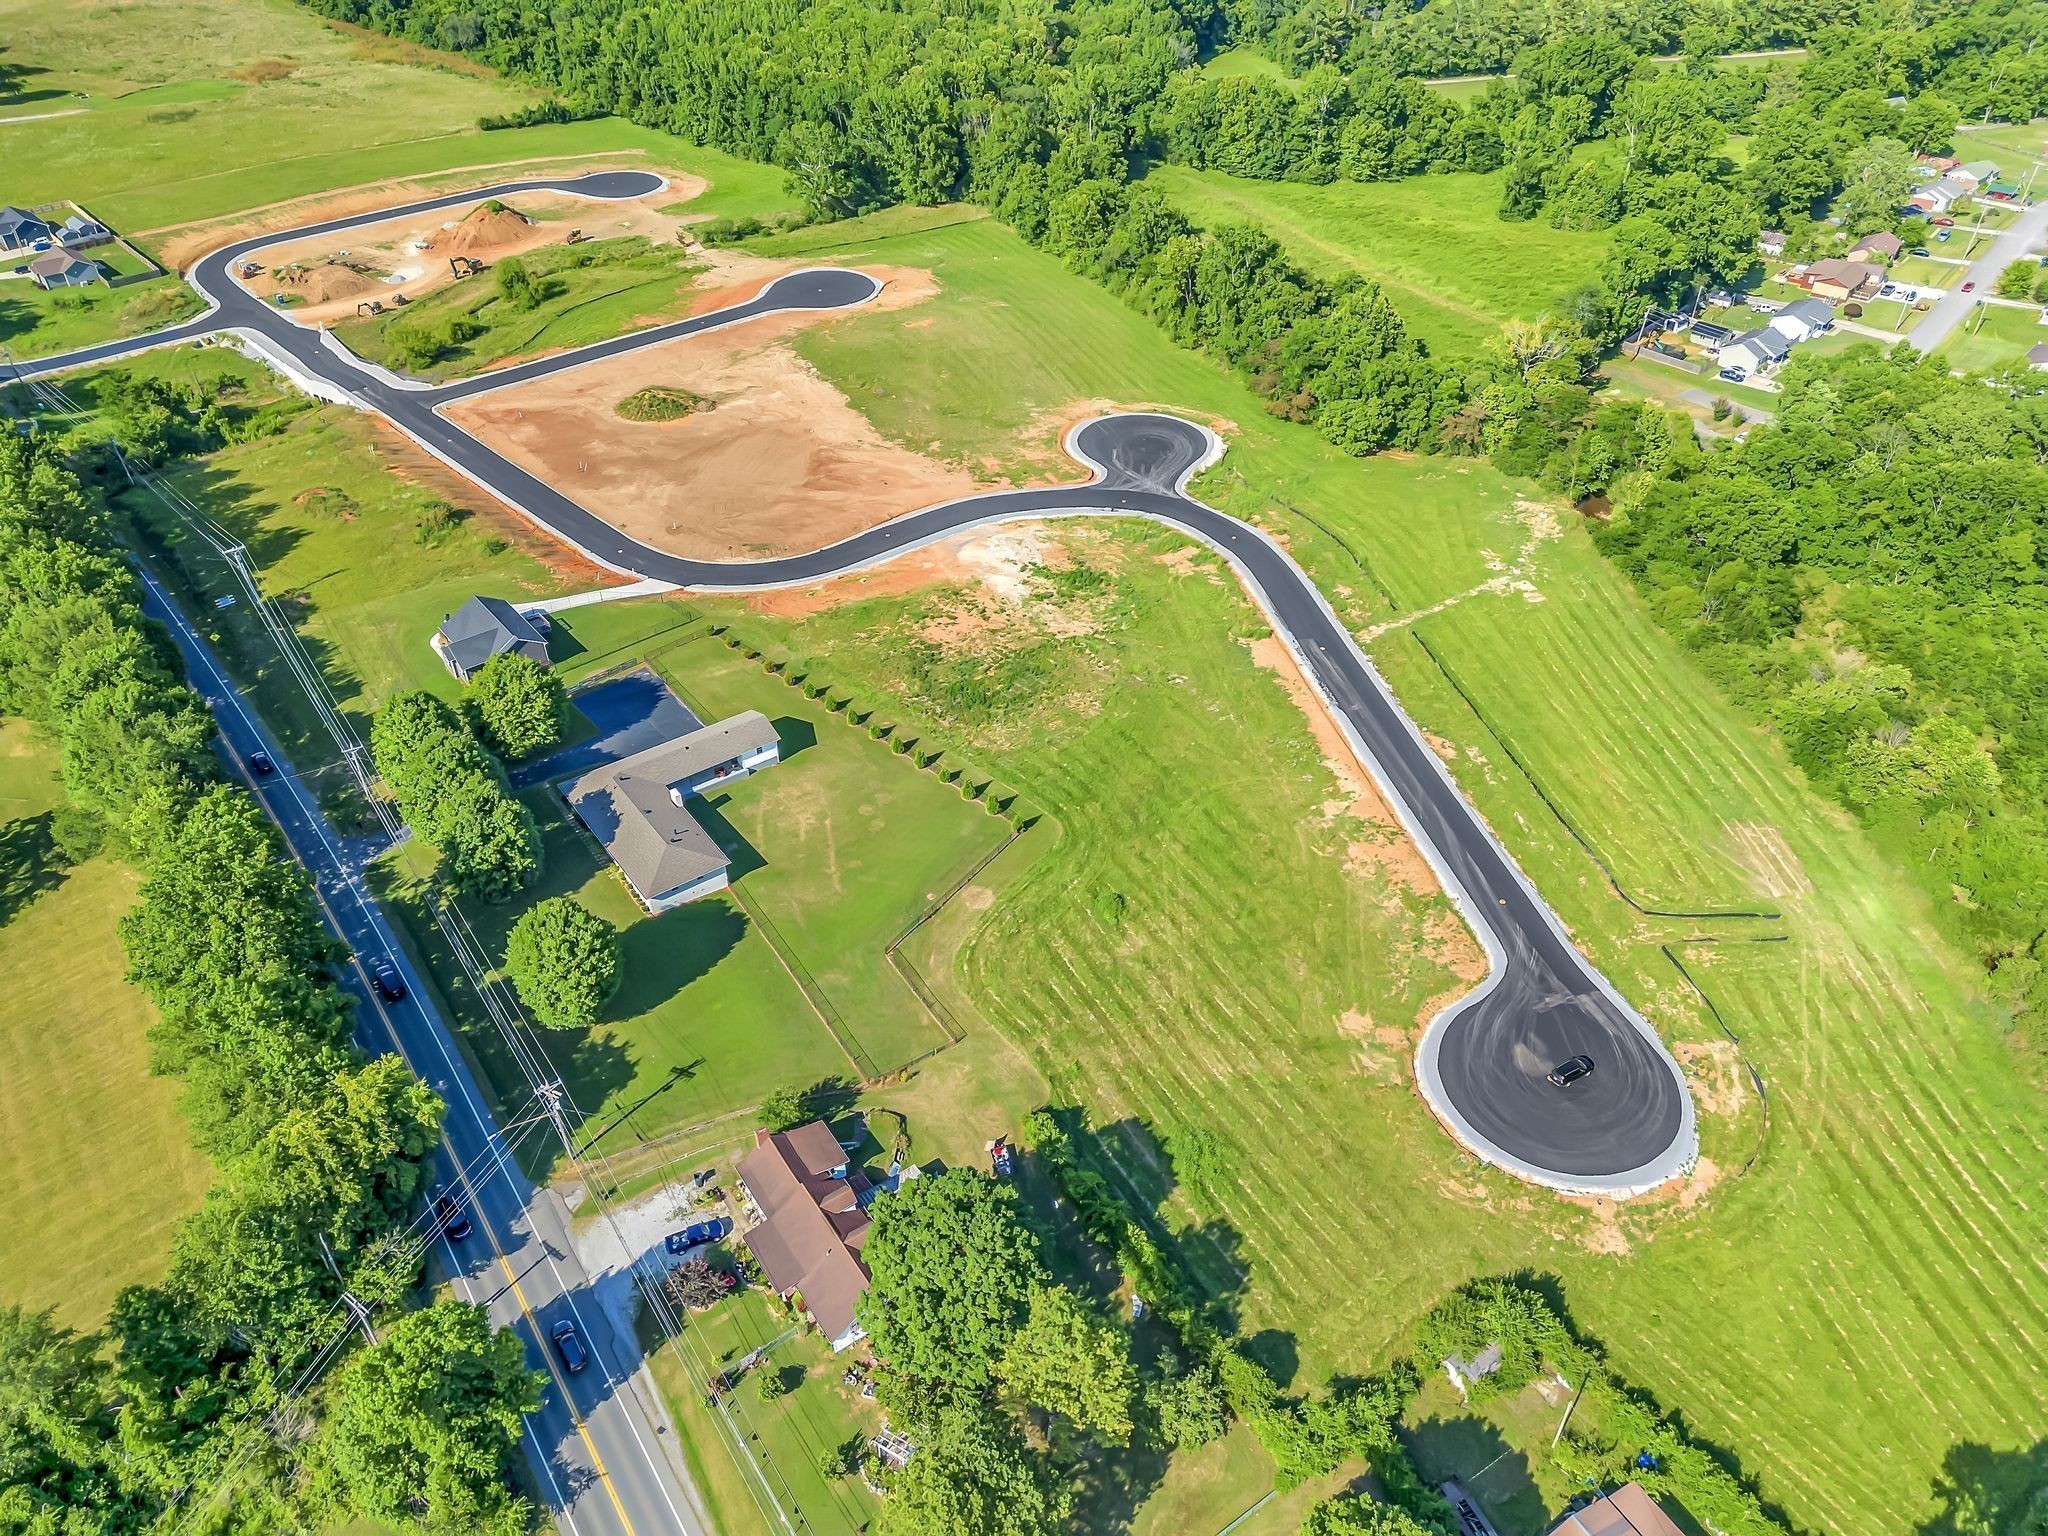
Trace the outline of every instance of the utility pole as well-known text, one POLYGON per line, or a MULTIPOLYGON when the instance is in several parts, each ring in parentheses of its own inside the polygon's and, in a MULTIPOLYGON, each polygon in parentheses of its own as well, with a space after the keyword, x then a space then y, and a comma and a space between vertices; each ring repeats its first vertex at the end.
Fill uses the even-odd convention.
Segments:
MULTIPOLYGON (((368 1343, 374 1345, 377 1341, 369 1308, 346 1289, 345 1282, 340 1300, 368 1343)), ((326 1236, 322 1233, 318 1235, 319 1244, 325 1263, 338 1281, 343 1278, 326 1236)))

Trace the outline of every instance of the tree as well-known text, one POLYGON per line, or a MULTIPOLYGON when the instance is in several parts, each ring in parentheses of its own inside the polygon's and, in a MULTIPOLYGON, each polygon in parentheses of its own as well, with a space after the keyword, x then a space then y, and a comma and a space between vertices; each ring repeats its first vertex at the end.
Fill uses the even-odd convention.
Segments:
POLYGON ((915 1452, 906 1467, 892 1479, 891 1493, 876 1517, 880 1536, 1054 1536, 1066 1527, 1072 1497, 1010 1427, 965 1407, 948 1409, 919 1430, 915 1452))
POLYGON ((48 1312, 34 1314, 18 1306, 0 1307, 0 1529, 60 1536, 143 1529, 150 1512, 122 1490, 109 1454, 113 1427, 108 1371, 96 1352, 99 1341, 57 1326, 48 1312))
POLYGON ((995 1366, 1027 1313, 1032 1293, 1045 1280, 1035 1238, 1019 1218, 1015 1192, 972 1169, 958 1168, 906 1183, 895 1195, 876 1204, 863 1253, 872 1280, 859 1305, 859 1315, 877 1352, 896 1372, 914 1379, 934 1400, 982 1398, 993 1383, 995 1366))
POLYGON ((1362 1495, 1340 1496, 1315 1505, 1300 1530, 1300 1536, 1432 1536, 1432 1531, 1406 1511, 1362 1495))
POLYGON ((534 309, 541 302, 543 295, 541 287, 522 260, 514 255, 497 260, 494 267, 495 284, 499 300, 512 310, 525 311, 534 309))
POLYGON ((1129 1336, 1091 1311, 1074 1293, 1060 1286, 1042 1286, 1033 1293, 1024 1326, 1009 1340, 996 1371, 1010 1394, 1046 1412, 1062 1416, 1106 1445, 1124 1445, 1129 1441, 1138 1382, 1129 1357, 1129 1336))
POLYGON ((1158 1422, 1161 1441, 1176 1449, 1193 1449, 1219 1438, 1228 1426, 1228 1406, 1214 1371, 1205 1364, 1168 1377, 1152 1387, 1147 1395, 1158 1422))
POLYGON ((2039 262, 2031 259, 2024 259, 2010 264, 2003 270, 1996 284, 1996 292, 2002 297, 2019 300, 2027 300, 2032 293, 2042 269, 2039 262))
POLYGON ((1898 208, 1916 187, 1914 151, 1895 138, 1873 137, 1849 160, 1843 175, 1843 188, 1836 198, 1832 210, 1842 219, 1844 228, 1854 234, 1890 228, 1898 208))
POLYGON ((552 669, 527 656, 505 651, 490 658, 471 680, 466 698, 483 739, 506 758, 522 758, 555 745, 561 738, 561 721, 567 707, 567 690, 552 669))
POLYGON ((543 1024, 562 1029, 584 1029, 595 1022, 604 1003, 618 990, 621 974, 621 953, 617 930, 569 896, 545 898, 520 916, 509 937, 505 961, 523 1002, 543 1024))
POLYGON ((459 890, 495 901, 531 884, 541 866, 539 829, 527 807, 507 794, 500 767, 451 706, 420 690, 388 700, 373 719, 370 746, 378 769, 415 831, 440 847, 449 879, 459 890))
POLYGON ((436 1536, 522 1536, 533 1510, 506 1483, 524 1415, 539 1407, 543 1375, 526 1368, 523 1346, 511 1331, 493 1329, 482 1307, 445 1301, 396 1319, 379 1342, 355 1355, 335 1377, 316 1451, 312 1495, 335 1510, 436 1536))
POLYGON ((772 1091, 763 1101, 758 1110, 758 1117, 762 1126, 772 1132, 785 1132, 816 1118, 812 1104, 812 1096, 809 1090, 793 1086, 786 1086, 772 1091))

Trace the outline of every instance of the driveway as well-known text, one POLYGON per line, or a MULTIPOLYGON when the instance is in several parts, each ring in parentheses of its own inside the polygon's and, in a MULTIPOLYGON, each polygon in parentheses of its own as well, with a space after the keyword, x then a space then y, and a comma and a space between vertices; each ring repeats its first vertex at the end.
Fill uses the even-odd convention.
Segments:
POLYGON ((701 723, 654 672, 643 668, 578 691, 571 697, 576 709, 596 728, 595 735, 512 770, 510 777, 517 788, 552 781, 587 772, 699 728, 701 723))

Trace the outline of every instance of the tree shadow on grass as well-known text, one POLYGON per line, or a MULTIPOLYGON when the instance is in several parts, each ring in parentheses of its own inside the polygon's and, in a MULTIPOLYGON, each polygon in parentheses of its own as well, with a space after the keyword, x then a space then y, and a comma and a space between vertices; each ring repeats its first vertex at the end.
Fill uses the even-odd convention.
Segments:
POLYGON ((773 718, 771 722, 780 743, 779 752, 780 760, 785 762, 816 745, 817 733, 813 723, 803 718, 785 715, 773 718))
POLYGON ((1957 1443, 1946 1455, 1931 1492, 1939 1512, 1918 1527, 1918 1536, 2033 1536, 2048 1528, 2048 1441, 2037 1441, 2029 1447, 2001 1451, 1977 1442, 1957 1443))
POLYGON ((0 926, 4 926, 39 897, 63 884, 66 864, 52 837, 53 813, 47 812, 0 825, 0 926))
POLYGON ((621 934, 621 986, 603 1013, 607 1020, 628 1020, 649 1013, 707 974, 743 941, 749 924, 744 914, 728 900, 707 900, 688 904, 628 925, 621 934))
POLYGON ((1550 1526, 1550 1511, 1534 1479, 1527 1453, 1512 1448, 1499 1428, 1475 1412, 1431 1413, 1429 1417, 1399 1432, 1425 1482, 1433 1486, 1448 1478, 1457 1478, 1502 1532, 1541 1532, 1550 1526))

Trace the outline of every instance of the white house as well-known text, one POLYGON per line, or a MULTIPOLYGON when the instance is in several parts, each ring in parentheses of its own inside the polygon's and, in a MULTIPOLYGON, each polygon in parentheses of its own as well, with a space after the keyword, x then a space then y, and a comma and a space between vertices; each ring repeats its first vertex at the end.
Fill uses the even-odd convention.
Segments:
POLYGON ((1746 333, 1723 345, 1717 353, 1716 360, 1721 368, 1734 370, 1744 375, 1761 372, 1781 361, 1789 354, 1791 344, 1780 330, 1768 326, 1746 333))
POLYGON ((730 858, 685 806, 688 798, 732 782, 779 761, 779 739, 772 723, 759 711, 747 711, 626 757, 580 777, 566 790, 568 803, 618 866, 633 891, 651 912, 660 912, 727 887, 730 858))
POLYGON ((1803 298, 1787 305, 1770 320, 1768 329, 1778 331, 1790 344, 1801 342, 1833 328, 1834 316, 1831 306, 1819 299, 1803 298))

